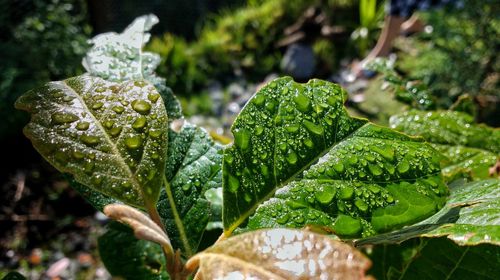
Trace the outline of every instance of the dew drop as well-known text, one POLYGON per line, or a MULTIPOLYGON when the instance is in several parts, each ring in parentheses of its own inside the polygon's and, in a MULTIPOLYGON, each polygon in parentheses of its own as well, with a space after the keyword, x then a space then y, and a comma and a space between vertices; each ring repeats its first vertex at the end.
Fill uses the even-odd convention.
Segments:
POLYGON ((252 100, 252 101, 254 104, 259 106, 263 104, 265 100, 265 96, 261 94, 257 94, 252 100))
POLYGON ((53 125, 54 124, 62 124, 71 123, 76 121, 79 119, 78 116, 75 115, 71 113, 56 112, 51 115, 53 125))
POLYGON ((361 211, 364 212, 368 210, 368 206, 363 200, 357 199, 356 199, 354 203, 357 208, 361 211))
POLYGON ((125 138, 125 145, 130 149, 135 149, 139 148, 142 144, 142 140, 140 136, 135 135, 133 136, 132 136, 125 138))
POLYGON ((124 107, 118 105, 113 107, 112 106, 112 110, 117 113, 120 114, 125 110, 124 107))
POLYGON ((98 110, 99 109, 103 107, 104 103, 102 102, 97 102, 92 105, 92 109, 98 110))
POLYGON ((235 141, 235 145, 241 149, 243 151, 248 149, 250 145, 250 133, 248 130, 244 129, 239 129, 234 132, 235 141))
POLYGON ((290 150, 288 154, 287 153, 286 158, 287 162, 293 165, 297 163, 298 158, 296 153, 292 150, 290 150))
POLYGON ((255 128, 255 135, 259 136, 260 135, 263 133, 264 128, 261 126, 257 125, 255 128))
POLYGON ((160 96, 160 94, 156 93, 151 93, 149 94, 148 95, 148 101, 149 99, 152 103, 156 103, 160 96))
POLYGON ((77 122, 76 129, 79 130, 83 131, 88 129, 90 125, 90 123, 88 122, 83 121, 78 123, 77 122))
POLYGON ((150 103, 144 100, 135 100, 133 101, 132 101, 131 105, 134 110, 139 113, 145 115, 149 113, 151 109, 151 107, 150 103))
POLYGON ((89 146, 93 146, 97 145, 100 141, 98 137, 97 136, 87 135, 84 134, 80 136, 80 140, 84 143, 89 146))
POLYGON ((121 132, 122 131, 122 127, 118 126, 114 127, 109 130, 110 135, 114 137, 118 136, 121 132))
POLYGON ((115 122, 111 120, 108 120, 103 123, 104 127, 108 128, 106 129, 111 129, 113 126, 115 122))
POLYGON ((346 187, 342 189, 339 194, 339 198, 343 200, 349 200, 353 197, 354 193, 354 189, 350 187, 346 187))
POLYGON ((313 148, 314 144, 312 140, 308 138, 305 138, 303 142, 305 146, 309 148, 313 148))
POLYGON ((324 134, 324 130, 322 126, 314 124, 313 122, 306 120, 304 120, 303 123, 307 130, 308 130, 312 133, 316 134, 317 135, 322 135, 324 134))
POLYGON ((315 195, 316 200, 322 204, 326 204, 330 203, 333 199, 336 193, 336 190, 333 188, 328 186, 327 188, 326 186, 321 190, 316 192, 315 195))
POLYGON ((407 172, 408 171, 410 167, 408 161, 404 160, 400 161, 397 167, 398 172, 402 174, 407 172))
POLYGON ((276 218, 276 222, 282 225, 286 223, 289 219, 290 217, 288 213, 286 213, 280 217, 277 220, 276 218))
POLYGON ((73 157, 74 158, 78 160, 83 159, 85 155, 85 154, 79 151, 73 151, 72 155, 73 157))
POLYGON ((139 130, 145 127, 147 123, 147 121, 146 117, 142 116, 140 116, 136 118, 132 125, 133 128, 137 130, 139 130))
POLYGON ((232 175, 230 173, 228 177, 229 191, 235 194, 238 189, 240 185, 240 184, 239 180, 235 177, 232 175))
POLYGON ((369 165, 368 167, 370 171, 374 176, 378 176, 382 174, 383 170, 377 165, 369 165))
POLYGON ((309 112, 307 111, 311 110, 311 106, 309 98, 300 92, 298 92, 294 95, 293 100, 296 105, 298 110, 304 113, 309 112))

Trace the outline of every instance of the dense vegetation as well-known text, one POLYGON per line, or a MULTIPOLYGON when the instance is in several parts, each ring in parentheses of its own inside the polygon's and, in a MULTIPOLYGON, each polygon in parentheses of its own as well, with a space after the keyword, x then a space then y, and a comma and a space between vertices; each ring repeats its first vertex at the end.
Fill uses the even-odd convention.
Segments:
MULTIPOLYGON (((394 68, 381 59, 371 66, 381 72, 398 100, 409 106, 389 118, 389 128, 355 116, 345 106, 350 94, 339 85, 318 78, 301 84, 288 77, 276 78, 259 88, 237 115, 231 127, 232 144, 222 145, 204 129, 186 120, 174 92, 179 89, 183 93, 202 89, 210 79, 231 80, 235 69, 248 68, 245 75, 249 80, 260 80, 276 67, 280 52, 271 47, 284 22, 286 1, 254 1, 250 8, 224 17, 202 31, 199 42, 190 43, 168 35, 153 41, 146 51, 142 50, 150 38, 149 30, 159 21, 154 15, 139 17, 122 33, 104 33, 93 38, 83 60, 84 74, 70 69, 59 74, 69 77, 33 88, 16 100, 16 107, 31 114, 31 120, 23 130, 37 151, 53 166, 66 175, 71 184, 90 204, 113 220, 98 239, 100 256, 111 275, 128 279, 185 279, 195 274, 198 279, 239 276, 284 279, 364 279, 370 275, 378 279, 495 279, 500 273, 500 213, 499 180, 500 130, 476 121, 483 120, 496 123, 480 110, 486 107, 482 99, 493 100, 498 96, 498 82, 492 78, 497 72, 498 56, 491 49, 498 43, 492 36, 498 35, 496 24, 477 19, 470 10, 450 11, 458 15, 441 22, 436 21, 442 10, 426 15, 437 31, 426 37, 408 39, 420 53, 420 58, 403 53, 394 68), (466 29, 457 44, 451 44, 442 30, 457 27, 456 18, 462 18, 472 30, 466 29), (471 76, 451 69, 472 67, 478 61, 457 54, 451 47, 467 51, 467 57, 482 54, 481 67, 471 76), (443 59, 438 68, 423 62, 434 58, 443 59), (477 43, 473 48, 459 47, 469 41, 471 35, 477 43)), ((494 14, 493 6, 472 1, 468 5, 479 5, 489 16, 494 14)), ((12 273, 3 279, 23 279, 23 275, 12 273)), ((303 7, 289 13, 296 16, 303 7)))

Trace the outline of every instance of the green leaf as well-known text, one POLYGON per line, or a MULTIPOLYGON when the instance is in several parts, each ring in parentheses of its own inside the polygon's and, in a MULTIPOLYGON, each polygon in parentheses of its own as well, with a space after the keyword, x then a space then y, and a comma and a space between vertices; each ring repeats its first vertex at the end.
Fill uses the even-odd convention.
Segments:
POLYGON ((436 149, 443 153, 445 157, 442 163, 444 176, 450 181, 464 172, 474 179, 483 179, 489 177, 489 168, 495 164, 500 153, 500 130, 483 125, 474 124, 473 117, 460 112, 450 111, 438 111, 432 112, 410 111, 402 114, 393 116, 390 121, 391 127, 408 134, 413 135, 420 135, 433 144, 436 149))
POLYGON ((466 183, 461 180, 452 184, 450 197, 446 205, 439 212, 425 220, 415 225, 390 233, 367 238, 356 241, 356 246, 398 243, 416 237, 440 237, 445 236, 460 245, 474 245, 486 243, 489 244, 500 245, 500 192, 497 191, 500 187, 500 179, 491 179, 466 183))
POLYGON ((223 167, 224 193, 223 219, 226 232, 230 232, 242 222, 259 206, 256 213, 248 220, 248 228, 321 226, 341 236, 369 235, 390 230, 420 221, 438 211, 444 204, 448 191, 441 178, 439 164, 439 154, 419 138, 411 137, 350 117, 343 106, 345 92, 338 86, 321 80, 312 80, 305 84, 297 84, 289 78, 282 78, 274 81, 261 89, 249 102, 237 118, 232 128, 236 143, 225 151, 223 167), (276 196, 269 199, 277 188, 276 196))
POLYGON ((165 260, 161 248, 158 244, 152 242, 136 239, 131 229, 116 222, 113 222, 108 225, 108 229, 106 233, 98 238, 99 254, 104 264, 110 273, 116 277, 123 277, 124 279, 165 280, 170 278, 166 275, 165 265, 165 260))
POLYGON ((21 274, 17 272, 9 272, 9 273, 5 275, 2 279, 3 280, 26 280, 26 278, 21 274))
POLYGON ((110 32, 97 35, 89 42, 94 45, 87 53, 82 63, 85 68, 91 75, 100 77, 106 80, 114 82, 120 82, 145 79, 152 83, 163 97, 169 119, 174 120, 182 117, 180 104, 171 91, 165 84, 165 79, 157 76, 154 72, 161 60, 158 54, 147 52, 143 52, 142 48, 150 40, 150 35, 148 32, 159 20, 155 15, 151 14, 136 18, 122 33, 118 34, 114 32, 110 32))
POLYGON ((443 238, 416 238, 396 245, 389 245, 377 246, 373 248, 370 257, 374 262, 373 268, 369 271, 376 279, 385 280, 433 279, 437 280, 444 279, 452 279, 463 280, 475 279, 479 280, 486 279, 496 280, 500 274, 500 247, 487 244, 483 244, 476 246, 459 246, 449 239, 443 238))
POLYGON ((332 239, 326 236, 304 231, 285 229, 270 229, 255 231, 235 236, 217 243, 213 246, 196 255, 186 263, 186 267, 192 270, 199 266, 198 275, 203 279, 329 279, 365 279, 365 272, 370 266, 370 261, 363 255, 347 244, 332 239))
POLYGON ((145 202, 156 203, 162 183, 161 178, 164 170, 167 142, 167 118, 161 98, 150 98, 159 94, 156 89, 145 81, 115 83, 84 75, 57 82, 51 82, 20 97, 15 106, 32 114, 31 121, 24 129, 25 134, 32 142, 35 148, 54 166, 62 172, 70 173, 78 182, 106 195, 136 206, 143 207, 145 202))
POLYGON ((165 171, 166 191, 162 191, 158 206, 158 211, 163 219, 174 248, 180 248, 185 256, 190 256, 197 252, 198 246, 206 227, 210 220, 212 211, 210 203, 205 197, 205 193, 209 190, 220 187, 222 174, 221 168, 222 154, 222 147, 214 142, 206 131, 189 123, 185 123, 179 132, 169 131, 168 157, 165 171))

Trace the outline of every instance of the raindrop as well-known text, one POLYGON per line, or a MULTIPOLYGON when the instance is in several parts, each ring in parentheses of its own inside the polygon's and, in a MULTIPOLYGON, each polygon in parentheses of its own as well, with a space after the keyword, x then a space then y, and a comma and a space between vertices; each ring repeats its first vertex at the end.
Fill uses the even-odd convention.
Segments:
POLYGON ((56 112, 58 113, 53 113, 51 116, 53 125, 54 124, 60 124, 71 123, 76 121, 79 119, 78 116, 75 115, 71 113, 56 112))
POLYGON ((354 189, 350 187, 345 187, 340 191, 339 198, 343 200, 349 200, 353 197, 354 193, 354 189))
POLYGON ((97 102, 92 105, 92 109, 97 110, 103 107, 104 103, 102 102, 97 102))
POLYGON ((125 145, 130 149, 135 149, 139 148, 142 144, 142 140, 140 136, 134 135, 136 136, 132 136, 125 138, 125 145))
POLYGON ((89 122, 81 121, 83 122, 79 122, 76 126, 77 131, 78 130, 82 130, 83 131, 88 129, 90 125, 90 123, 89 122))
POLYGON ((235 193, 238 189, 240 185, 240 183, 238 179, 234 176, 230 174, 229 174, 228 178, 229 190, 230 192, 235 193))
POLYGON ((120 114, 125 110, 124 107, 120 106, 117 105, 117 106, 112 107, 112 110, 117 113, 120 114))
POLYGON ((293 165, 297 163, 298 158, 296 153, 292 150, 290 150, 286 156, 286 158, 287 162, 293 165))
POLYGON ((84 134, 80 136, 80 140, 87 145, 92 146, 93 146, 97 145, 100 141, 98 137, 97 136, 87 135, 84 134))
POLYGON ((147 122, 147 121, 146 117, 142 116, 138 116, 140 117, 136 118, 132 125, 133 128, 138 130, 144 128, 146 126, 147 122))
POLYGON ((118 127, 112 127, 114 128, 110 129, 109 133, 114 137, 118 136, 122 130, 122 127, 116 126, 118 127))
POLYGON ((235 141, 235 145, 239 147, 243 151, 248 149, 250 144, 250 133, 248 130, 244 129, 239 129, 234 132, 235 141))
POLYGON ((144 100, 133 100, 131 104, 133 109, 137 112, 144 115, 149 113, 151 109, 151 107, 150 103, 144 100))
POLYGON ((322 135, 324 134, 324 130, 322 126, 314 124, 314 123, 307 120, 304 120, 303 123, 306 128, 307 129, 311 132, 317 135, 322 135))
POLYGON ((294 95, 293 100, 296 105, 298 110, 304 113, 309 112, 307 111, 311 110, 311 106, 309 98, 300 92, 298 92, 294 95))

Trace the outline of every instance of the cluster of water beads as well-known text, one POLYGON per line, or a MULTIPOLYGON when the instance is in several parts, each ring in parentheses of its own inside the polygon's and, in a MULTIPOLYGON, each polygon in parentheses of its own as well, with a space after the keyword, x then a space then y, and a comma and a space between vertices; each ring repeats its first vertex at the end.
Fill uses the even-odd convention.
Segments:
POLYGON ((41 120, 45 125, 44 131, 36 131, 37 137, 46 137, 47 134, 52 135, 49 143, 38 142, 45 147, 40 150, 49 152, 49 160, 52 156, 56 164, 70 173, 76 172, 80 179, 97 188, 106 185, 105 192, 129 199, 139 198, 137 186, 133 186, 118 163, 109 163, 117 159, 105 156, 112 151, 115 144, 120 155, 127 164, 140 184, 144 186, 147 193, 153 192, 150 185, 165 156, 166 136, 164 129, 167 122, 163 104, 158 102, 160 96, 153 86, 144 81, 129 82, 116 84, 89 77, 78 77, 66 80, 65 84, 58 82, 49 84, 40 95, 42 100, 34 111, 43 114, 50 114, 48 120, 41 120), (100 172, 116 175, 103 178, 100 172), (53 106, 54 102, 65 106, 53 106), (83 92, 79 97, 75 92, 83 92), (80 172, 87 175, 79 177, 80 172), (73 89, 67 90, 68 85, 73 89))

